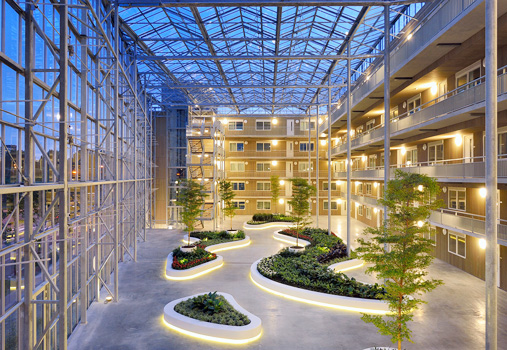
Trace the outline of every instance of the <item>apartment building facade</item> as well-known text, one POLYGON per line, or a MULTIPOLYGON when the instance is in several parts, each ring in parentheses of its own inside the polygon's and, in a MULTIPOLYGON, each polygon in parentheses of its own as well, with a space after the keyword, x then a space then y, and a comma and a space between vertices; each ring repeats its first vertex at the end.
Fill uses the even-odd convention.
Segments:
MULTIPOLYGON (((414 24, 392 49, 390 124, 391 135, 390 162, 391 176, 395 169, 426 174, 436 178, 442 189, 440 197, 445 203, 440 210, 433 212, 429 220, 433 230, 427 237, 434 241, 434 256, 483 280, 485 272, 485 177, 486 173, 484 153, 485 131, 484 43, 483 4, 460 1, 462 8, 455 8, 457 1, 446 3, 420 23, 414 24)), ((384 110, 382 65, 380 61, 376 66, 363 74, 358 85, 352 90, 351 147, 351 204, 346 203, 347 153, 346 100, 342 99, 332 108, 331 159, 328 163, 327 144, 327 121, 321 116, 295 118, 265 117, 228 117, 225 121, 226 176, 234 185, 238 214, 291 211, 286 202, 291 197, 290 177, 309 178, 312 184, 318 184, 319 196, 312 197, 312 214, 316 214, 318 200, 319 215, 328 214, 327 185, 331 186, 331 215, 345 215, 348 205, 352 217, 370 226, 382 225, 383 208, 376 202, 383 194, 384 164, 384 110), (272 203, 269 183, 271 175, 278 175, 283 184, 280 203, 272 203), (328 164, 333 176, 328 180, 328 164), (313 122, 317 124, 317 130, 312 129, 313 122)), ((507 291, 507 5, 499 2, 498 111, 498 213, 499 287, 507 291)))

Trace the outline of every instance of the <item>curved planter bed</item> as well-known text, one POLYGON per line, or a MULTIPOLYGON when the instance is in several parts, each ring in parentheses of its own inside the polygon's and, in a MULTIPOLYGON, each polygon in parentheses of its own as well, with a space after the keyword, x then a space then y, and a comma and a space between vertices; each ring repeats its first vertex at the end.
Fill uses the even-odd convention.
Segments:
MULTIPOLYGON (((245 247, 249 245, 250 245, 251 241, 249 236, 245 236, 245 238, 241 240, 227 242, 214 245, 206 247, 205 250, 206 250, 211 253, 215 253, 221 251, 239 248, 245 247)), ((197 238, 191 237, 190 239, 190 243, 193 244, 199 241, 199 239, 197 238)), ((182 240, 186 243, 188 242, 188 237, 185 235, 182 240)))
POLYGON ((262 331, 260 318, 250 313, 239 305, 231 295, 226 293, 216 293, 222 296, 231 304, 233 308, 247 316, 251 320, 250 324, 243 326, 231 326, 202 321, 188 317, 178 313, 174 309, 175 305, 181 302, 199 295, 199 294, 175 300, 167 304, 164 308, 164 314, 163 319, 165 324, 170 328, 184 334, 205 340, 235 344, 243 344, 254 341, 260 338, 262 331))
POLYGON ((172 269, 173 255, 172 251, 168 256, 166 262, 166 278, 172 280, 186 280, 195 278, 210 272, 219 268, 223 266, 223 257, 218 255, 216 259, 210 261, 193 267, 188 269, 180 270, 172 269))
POLYGON ((364 261, 363 261, 359 259, 350 259, 352 260, 348 260, 330 265, 328 268, 336 272, 342 272, 358 268, 364 265, 364 261))
POLYGON ((257 266, 261 259, 259 259, 251 265, 250 271, 252 281, 262 289, 277 295, 290 299, 316 305, 345 310, 376 314, 385 314, 389 312, 388 305, 385 301, 369 299, 348 297, 317 292, 291 286, 271 280, 261 275, 257 270, 257 266))
POLYGON ((269 228, 274 228, 278 227, 283 228, 287 228, 295 225, 293 224, 295 223, 287 222, 271 222, 263 224, 253 225, 246 222, 244 222, 243 227, 244 229, 259 230, 269 228))
MULTIPOLYGON (((172 251, 168 256, 166 262, 166 278, 172 280, 186 280, 195 278, 217 269, 223 266, 223 257, 218 254, 216 259, 196 266, 188 269, 178 270, 172 268, 173 256, 172 251)), ((251 241, 247 235, 244 239, 236 241, 227 242, 210 246, 205 248, 208 252, 213 253, 220 251, 244 247, 249 245, 251 241)), ((195 243, 200 240, 191 236, 190 240, 191 244, 195 243)), ((184 235, 184 241, 188 243, 188 236, 184 235)))
MULTIPOLYGON (((297 244, 296 243, 296 238, 294 237, 278 233, 278 231, 275 231, 273 234, 273 238, 276 240, 293 245, 297 244)), ((311 244, 309 241, 304 240, 300 238, 299 241, 299 246, 303 246, 305 247, 311 244)))

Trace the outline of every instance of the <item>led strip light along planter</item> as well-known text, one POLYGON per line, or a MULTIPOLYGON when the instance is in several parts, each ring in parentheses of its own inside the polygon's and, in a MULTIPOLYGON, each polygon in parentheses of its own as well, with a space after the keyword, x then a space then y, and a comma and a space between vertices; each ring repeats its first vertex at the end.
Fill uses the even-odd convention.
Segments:
MULTIPOLYGON (((222 267, 224 263, 222 256, 218 255, 216 259, 207 262, 188 269, 181 270, 177 270, 172 267, 173 259, 173 253, 171 252, 168 256, 166 262, 166 268, 165 275, 168 280, 187 280, 199 277, 222 267)), ((245 247, 251 244, 250 238, 247 235, 244 239, 236 241, 227 242, 207 247, 204 249, 210 253, 214 253, 221 251, 245 247)), ((191 244, 200 240, 191 236, 190 241, 191 244)), ((185 235, 183 240, 186 244, 188 241, 188 236, 185 235)))
POLYGON ((283 228, 287 228, 295 225, 293 224, 295 223, 287 222, 273 222, 262 224, 255 225, 249 224, 246 222, 244 222, 243 227, 244 229, 255 230, 261 230, 269 228, 274 228, 278 227, 283 228))
POLYGON ((260 338, 262 334, 262 326, 260 318, 249 312, 240 306, 230 294, 218 292, 218 294, 224 297, 231 305, 234 309, 248 317, 251 322, 247 325, 243 326, 231 326, 202 321, 188 317, 178 313, 174 309, 175 305, 181 302, 202 294, 197 294, 192 296, 181 298, 168 303, 164 308, 164 313, 162 321, 169 328, 182 334, 202 340, 230 344, 244 344, 252 342, 260 338))
POLYGON ((375 314, 387 314, 389 311, 387 302, 379 300, 359 298, 348 297, 318 292, 308 290, 291 286, 268 279, 259 273, 257 269, 257 265, 263 259, 259 259, 251 265, 250 272, 250 277, 253 283, 260 288, 270 293, 289 299, 310 304, 336 309, 375 314))

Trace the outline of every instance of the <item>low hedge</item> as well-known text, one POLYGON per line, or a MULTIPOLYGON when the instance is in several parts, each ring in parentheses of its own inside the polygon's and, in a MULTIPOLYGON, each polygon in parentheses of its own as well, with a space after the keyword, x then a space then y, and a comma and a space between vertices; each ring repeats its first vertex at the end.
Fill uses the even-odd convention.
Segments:
POLYGON ((183 270, 191 268, 199 265, 216 259, 217 255, 213 253, 210 253, 204 249, 206 246, 198 244, 194 251, 190 252, 182 252, 179 248, 173 249, 173 257, 172 268, 176 270, 183 270))
POLYGON ((200 295, 181 302, 174 306, 174 310, 179 313, 185 316, 202 321, 218 324, 233 326, 242 326, 250 324, 251 322, 249 318, 232 307, 228 301, 222 295, 216 295, 215 299, 221 303, 220 311, 211 313, 202 308, 196 307, 196 304, 200 304, 202 300, 198 299, 208 299, 211 293, 209 294, 200 295))
POLYGON ((231 235, 225 231, 199 231, 191 232, 190 236, 199 239, 199 245, 206 247, 218 244, 244 239, 245 235, 244 231, 239 230, 235 235, 231 235))
MULTIPOLYGON (((377 284, 373 285, 364 284, 341 273, 337 273, 327 268, 332 264, 351 259, 346 256, 346 246, 340 238, 333 235, 328 235, 326 230, 306 228, 299 237, 310 242, 303 253, 297 254, 289 252, 287 248, 272 256, 262 259, 257 266, 259 272, 264 276, 275 281, 299 288, 336 295, 374 299, 381 299, 385 292, 384 288, 377 284)), ((280 233, 295 237, 295 230, 288 229, 279 232, 280 233)))
POLYGON ((252 220, 247 222, 249 224, 253 225, 257 225, 272 222, 295 222, 296 218, 282 214, 259 213, 258 213, 253 215, 252 220))

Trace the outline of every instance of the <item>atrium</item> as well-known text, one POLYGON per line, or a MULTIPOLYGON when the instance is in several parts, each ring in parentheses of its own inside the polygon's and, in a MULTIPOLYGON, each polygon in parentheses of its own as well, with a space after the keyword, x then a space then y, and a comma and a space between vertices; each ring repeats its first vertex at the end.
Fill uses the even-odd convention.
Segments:
POLYGON ((310 251, 319 236, 286 236, 274 230, 293 226, 269 221, 296 219, 297 178, 314 188, 306 199, 308 223, 336 246, 343 243, 345 258, 325 268, 359 281, 361 292, 373 290, 383 281, 365 273, 369 265, 354 257, 363 231, 388 226, 390 216, 383 196, 395 174, 426 175, 436 181, 440 192, 427 201, 438 204, 424 220, 410 223, 423 229, 434 260, 428 275, 445 283, 424 298, 410 325, 415 343, 403 342, 406 349, 501 349, 507 341, 507 1, 501 0, 157 0, 61 0, 33 1, 1 0, 0 13, 0 194, 2 209, 0 252, 0 349, 306 349, 371 349, 392 344, 389 338, 361 320, 361 312, 388 313, 387 305, 371 296, 311 299, 314 288, 278 287, 262 273, 263 259, 305 239, 310 251), (236 300, 230 304, 252 321, 246 339, 223 330, 207 335, 170 318, 167 304, 198 293, 225 292, 236 300), (191 209, 181 199, 190 182, 199 186, 203 201, 186 200, 198 206, 194 236, 184 215, 191 209), (183 248, 199 243, 204 263, 187 269, 201 272, 185 275, 183 248), (205 236, 231 228, 231 236, 205 236), (225 183, 230 185, 231 200, 226 200, 225 183))

